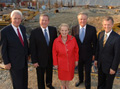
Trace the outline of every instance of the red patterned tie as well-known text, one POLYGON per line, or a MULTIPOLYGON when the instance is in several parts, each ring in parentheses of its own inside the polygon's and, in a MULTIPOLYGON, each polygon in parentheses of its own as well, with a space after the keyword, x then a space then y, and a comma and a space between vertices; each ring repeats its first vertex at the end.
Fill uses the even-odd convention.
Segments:
POLYGON ((23 46, 24 46, 24 43, 21 35, 18 28, 17 27, 18 36, 23 46))

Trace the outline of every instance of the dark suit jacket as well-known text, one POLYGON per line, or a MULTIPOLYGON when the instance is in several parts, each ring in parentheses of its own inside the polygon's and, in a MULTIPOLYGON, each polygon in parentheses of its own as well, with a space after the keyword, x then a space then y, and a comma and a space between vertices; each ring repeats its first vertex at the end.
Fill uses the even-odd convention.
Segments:
POLYGON ((28 45, 26 35, 26 30, 24 26, 20 25, 20 27, 24 40, 24 48, 19 39, 19 38, 15 32, 12 26, 13 25, 9 25, 7 26, 6 27, 2 29, 1 34, 2 38, 1 36, 2 44, 2 57, 5 65, 6 64, 11 63, 12 68, 16 69, 20 69, 24 67, 25 67, 26 64, 25 63, 27 62, 28 50, 28 45))
POLYGON ((30 39, 30 49, 32 61, 33 63, 37 63, 42 67, 46 67, 48 63, 48 61, 52 64, 53 64, 52 61, 53 63, 52 56, 52 47, 54 39, 57 37, 57 31, 55 27, 48 26, 50 36, 50 40, 49 45, 48 47, 43 33, 41 27, 39 27, 35 29, 31 32, 30 39))
POLYGON ((106 42, 105 46, 103 48, 103 43, 104 35, 105 31, 104 31, 100 33, 99 33, 97 46, 96 59, 98 62, 98 69, 100 66, 101 65, 103 72, 107 74, 108 73, 109 73, 110 68, 116 71, 117 70, 120 59, 120 36, 116 33, 113 31, 111 33, 109 37, 106 42))
POLYGON ((76 26, 72 28, 72 35, 75 36, 76 39, 79 47, 79 56, 80 60, 81 58, 85 60, 89 60, 89 58, 90 58, 94 55, 95 55, 96 46, 97 40, 96 32, 96 28, 92 26, 87 24, 86 26, 86 30, 85 37, 83 42, 82 44, 79 38, 79 25, 76 26))

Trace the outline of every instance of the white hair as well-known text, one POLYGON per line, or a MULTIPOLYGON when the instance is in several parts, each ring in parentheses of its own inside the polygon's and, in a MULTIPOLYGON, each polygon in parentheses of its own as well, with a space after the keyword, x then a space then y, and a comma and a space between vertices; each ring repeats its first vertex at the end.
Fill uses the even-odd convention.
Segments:
POLYGON ((22 12, 18 10, 13 10, 11 13, 10 17, 12 18, 14 14, 18 14, 22 17, 20 18, 23 18, 22 12))

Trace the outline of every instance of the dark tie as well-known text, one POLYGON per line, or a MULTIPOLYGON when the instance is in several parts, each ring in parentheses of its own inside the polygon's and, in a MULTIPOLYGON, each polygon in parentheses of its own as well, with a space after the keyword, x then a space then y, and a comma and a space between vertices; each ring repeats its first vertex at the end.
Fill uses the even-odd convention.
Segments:
POLYGON ((18 28, 17 29, 18 36, 20 40, 22 45, 24 46, 24 43, 21 35, 18 28))
POLYGON ((48 45, 49 45, 49 41, 48 36, 46 29, 44 30, 45 32, 45 37, 47 44, 48 45))
POLYGON ((82 43, 83 43, 84 37, 85 35, 84 28, 79 29, 81 30, 80 36, 79 36, 82 43))

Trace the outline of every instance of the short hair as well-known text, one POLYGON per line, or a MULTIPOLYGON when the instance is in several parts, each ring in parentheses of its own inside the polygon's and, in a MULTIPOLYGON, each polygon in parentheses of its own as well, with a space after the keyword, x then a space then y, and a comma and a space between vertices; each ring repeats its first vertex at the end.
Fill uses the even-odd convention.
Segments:
POLYGON ((69 25, 65 23, 62 23, 59 27, 58 31, 60 35, 60 31, 63 26, 67 27, 69 31, 69 25))
POLYGON ((22 12, 18 10, 13 10, 11 13, 10 17, 12 18, 14 14, 18 14, 22 17, 20 18, 23 18, 22 12))
POLYGON ((44 16, 47 16, 49 21, 49 16, 46 14, 41 14, 39 17, 39 19, 44 16))
POLYGON ((79 12, 81 13, 78 13, 77 17, 79 17, 81 15, 86 15, 88 19, 88 14, 84 12, 79 12))
POLYGON ((113 25, 114 23, 113 17, 109 16, 106 16, 103 20, 103 21, 107 21, 111 20, 113 25))

